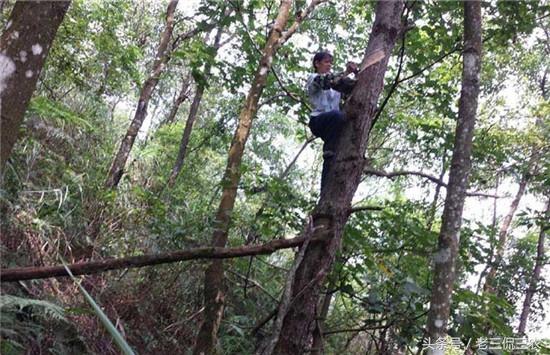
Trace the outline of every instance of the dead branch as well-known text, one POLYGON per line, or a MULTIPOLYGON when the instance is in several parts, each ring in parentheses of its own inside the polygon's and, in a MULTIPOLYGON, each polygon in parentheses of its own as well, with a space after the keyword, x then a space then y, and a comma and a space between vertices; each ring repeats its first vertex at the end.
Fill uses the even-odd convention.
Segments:
MULTIPOLYGON (((255 255, 270 254, 280 249, 292 248, 300 245, 306 240, 306 236, 302 236, 290 239, 277 239, 261 245, 245 246, 229 248, 213 247, 205 247, 188 249, 170 253, 156 254, 149 254, 136 256, 99 260, 75 263, 67 265, 74 275, 83 275, 99 273, 111 270, 115 270, 140 267, 163 264, 189 260, 206 259, 223 259, 255 255)), ((0 282, 11 282, 25 280, 50 278, 53 277, 64 277, 69 276, 63 265, 57 265, 55 266, 31 267, 25 267, 4 269, 0 269, 0 282)), ((318 237, 311 240, 320 240, 324 237, 318 237)))
MULTIPOLYGON (((436 184, 447 188, 448 184, 438 178, 423 172, 415 171, 409 171, 405 170, 403 171, 387 172, 368 168, 364 170, 365 174, 388 178, 390 179, 401 176, 406 176, 411 175, 423 177, 431 181, 436 184)), ((493 198, 501 198, 504 196, 499 196, 485 193, 477 192, 467 192, 466 196, 484 197, 493 198)))

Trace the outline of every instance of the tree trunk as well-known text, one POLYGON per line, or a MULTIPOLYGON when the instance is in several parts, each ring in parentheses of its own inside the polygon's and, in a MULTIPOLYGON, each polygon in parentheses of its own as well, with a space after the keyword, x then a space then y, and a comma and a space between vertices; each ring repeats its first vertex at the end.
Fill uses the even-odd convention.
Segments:
POLYGON ((181 104, 188 98, 189 86, 189 77, 185 77, 182 81, 181 88, 177 98, 175 100, 168 115, 164 121, 163 124, 170 124, 174 122, 178 111, 181 104))
MULTIPOLYGON (((282 0, 279 9, 278 14, 263 50, 261 58, 243 108, 240 113, 238 125, 233 138, 229 152, 227 166, 222 181, 223 190, 215 221, 215 228, 212 238, 212 246, 223 247, 227 241, 231 214, 234 206, 240 174, 240 166, 246 142, 249 135, 253 119, 257 111, 259 99, 265 86, 273 58, 279 46, 279 39, 287 23, 292 2, 288 0, 282 0)), ((212 354, 216 352, 217 334, 223 313, 224 301, 223 262, 214 260, 205 271, 204 284, 204 318, 197 336, 194 354, 212 354)))
POLYGON ((133 119, 122 141, 118 151, 112 162, 105 184, 107 188, 116 188, 118 185, 124 172, 125 166, 138 133, 146 117, 148 105, 153 92, 166 65, 169 59, 168 46, 171 39, 174 23, 174 14, 179 0, 171 0, 167 7, 166 16, 166 26, 162 34, 150 75, 145 82, 140 92, 139 100, 137 106, 133 119))
POLYGON ((4 167, 18 138, 23 119, 53 40, 70 4, 70 1, 18 1, 14 6, 0 40, 0 170, 4 167))
MULTIPOLYGON (((430 231, 432 230, 433 224, 435 217, 440 194, 442 185, 437 184, 431 206, 427 218, 426 229, 430 231)), ((442 159, 442 166, 439 178, 442 182, 446 172, 445 159, 446 161, 446 149, 442 159)))
MULTIPOLYGON (((170 176, 168 183, 171 188, 174 185, 177 177, 179 174, 183 166, 192 130, 200 105, 205 88, 205 83, 198 81, 196 90, 190 109, 184 130, 180 144, 178 155, 170 176)), ((216 51, 219 50, 221 37, 223 31, 220 27, 217 31, 214 42, 214 47, 216 51)), ((210 75, 211 65, 209 61, 205 66, 203 74, 204 73, 205 78, 210 75)))
MULTIPOLYGON (((303 20, 314 10, 316 6, 325 0, 313 0, 305 10, 297 12, 294 22, 285 33, 283 30, 287 24, 292 1, 288 0, 281 0, 277 17, 270 32, 266 43, 251 87, 239 116, 239 122, 232 141, 228 156, 228 160, 222 181, 223 190, 221 199, 215 219, 215 227, 212 239, 213 246, 224 246, 227 241, 230 221, 236 197, 238 184, 240 180, 240 167, 245 145, 251 128, 252 122, 258 108, 259 99, 267 81, 267 76, 271 68, 273 57, 278 49, 294 34, 303 20)), ((215 261, 206 269, 204 283, 204 298, 205 306, 204 319, 196 339, 194 354, 209 354, 214 353, 219 325, 223 314, 224 302, 223 266, 222 262, 215 261)))
POLYGON ((529 286, 526 293, 520 317, 520 321, 518 329, 518 333, 520 336, 524 336, 529 315, 532 299, 536 291, 542 268, 544 264, 545 257, 544 250, 544 246, 546 234, 549 228, 550 212, 550 199, 548 199, 546 206, 546 210, 544 214, 544 218, 542 221, 537 247, 537 255, 529 286))
POLYGON ((311 336, 315 323, 316 310, 321 286, 332 265, 341 241, 343 230, 349 216, 351 201, 361 179, 366 160, 363 156, 368 142, 368 134, 377 111, 377 102, 383 87, 384 77, 390 55, 402 28, 400 19, 403 7, 403 1, 379 1, 376 6, 376 16, 363 62, 376 50, 383 50, 386 56, 378 63, 367 68, 359 74, 357 83, 344 108, 347 121, 343 129, 342 136, 338 144, 332 167, 328 165, 326 187, 322 189, 320 200, 313 213, 314 235, 328 234, 329 238, 322 242, 311 242, 305 254, 305 257, 298 270, 292 287, 293 305, 284 318, 283 327, 274 354, 302 354, 311 347, 311 336))
MULTIPOLYGON (((446 337, 447 324, 450 311, 451 296, 455 279, 455 262, 458 252, 459 234, 462 221, 462 215, 471 163, 472 141, 476 116, 480 83, 481 55, 481 5, 479 1, 468 1, 464 3, 464 40, 462 85, 455 139, 448 186, 438 243, 438 249, 434 256, 434 279, 432 287, 431 301, 427 321, 427 332, 429 337, 434 340, 446 337)), ((438 354, 438 350, 434 350, 434 354, 438 354)))
POLYGON ((498 235, 498 241, 497 241, 495 258, 493 262, 490 266, 484 284, 483 291, 489 293, 494 293, 494 286, 493 284, 496 273, 502 261, 508 234, 510 227, 512 221, 518 206, 525 192, 527 184, 530 178, 530 172, 532 164, 534 161, 532 158, 527 169, 523 174, 520 181, 518 190, 510 206, 509 210, 501 224, 498 235))
MULTIPOLYGON (((498 236, 499 238, 496 247, 496 253, 494 261, 488 267, 488 271, 483 288, 484 292, 493 293, 495 292, 493 282, 504 255, 505 247, 509 230, 514 216, 520 202, 525 192, 528 183, 532 175, 534 167, 537 165, 540 154, 538 147, 534 147, 526 168, 521 177, 517 193, 510 206, 509 210, 500 227, 498 236)), ((540 121, 537 120, 536 126, 540 126, 540 121)))
POLYGON ((329 285, 329 288, 326 293, 321 304, 321 309, 317 317, 316 321, 317 323, 314 329, 313 334, 313 340, 311 354, 314 355, 321 355, 325 353, 324 348, 324 329, 325 321, 328 315, 329 310, 333 295, 333 291, 329 290, 334 285, 329 285))

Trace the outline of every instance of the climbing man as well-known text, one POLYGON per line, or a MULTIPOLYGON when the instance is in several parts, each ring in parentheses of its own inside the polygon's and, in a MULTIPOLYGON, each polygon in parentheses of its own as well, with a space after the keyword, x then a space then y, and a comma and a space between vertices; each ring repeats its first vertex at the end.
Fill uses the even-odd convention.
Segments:
POLYGON ((321 179, 321 191, 324 187, 329 166, 334 159, 336 146, 346 119, 344 114, 340 109, 340 105, 342 94, 350 94, 355 84, 355 80, 348 77, 352 73, 356 74, 358 70, 357 64, 349 61, 344 72, 336 75, 331 73, 333 58, 331 54, 327 52, 317 52, 313 58, 313 67, 315 72, 310 75, 307 81, 307 92, 312 109, 310 116, 309 126, 313 134, 323 140, 323 169, 321 179))

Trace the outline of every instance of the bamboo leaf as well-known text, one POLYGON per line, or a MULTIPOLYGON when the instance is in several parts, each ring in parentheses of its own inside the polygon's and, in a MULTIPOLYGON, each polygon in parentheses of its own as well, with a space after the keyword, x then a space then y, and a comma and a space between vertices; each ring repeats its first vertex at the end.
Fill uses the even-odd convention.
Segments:
POLYGON ((88 292, 81 286, 79 281, 75 278, 71 271, 63 261, 63 264, 69 275, 73 280, 79 288, 85 298, 91 306, 98 317, 112 337, 115 342, 119 347, 123 354, 134 355, 135 353, 123 337, 100 307, 94 300, 88 292))

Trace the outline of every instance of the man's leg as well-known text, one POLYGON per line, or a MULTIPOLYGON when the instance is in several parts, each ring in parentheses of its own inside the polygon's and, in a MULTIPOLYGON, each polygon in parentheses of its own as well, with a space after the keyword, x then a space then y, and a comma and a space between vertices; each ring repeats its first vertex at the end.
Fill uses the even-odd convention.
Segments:
POLYGON ((345 120, 343 113, 337 110, 333 110, 322 114, 316 117, 312 117, 310 121, 310 127, 313 133, 324 141, 323 150, 323 166, 321 180, 321 191, 324 188, 329 169, 332 165, 336 149, 336 146, 342 130, 345 120))
POLYGON ((324 152, 330 152, 334 155, 336 148, 344 123, 344 116, 342 112, 335 110, 324 114, 325 116, 325 136, 323 139, 325 143, 323 148, 324 152))

